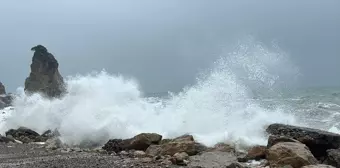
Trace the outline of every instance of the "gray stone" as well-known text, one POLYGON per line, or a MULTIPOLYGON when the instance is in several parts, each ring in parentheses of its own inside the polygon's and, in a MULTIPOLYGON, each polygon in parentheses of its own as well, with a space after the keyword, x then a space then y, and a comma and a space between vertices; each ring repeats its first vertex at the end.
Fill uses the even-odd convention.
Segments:
POLYGON ((41 45, 37 45, 31 49, 34 53, 31 66, 30 65, 31 71, 29 77, 25 81, 25 89, 26 93, 39 93, 50 98, 60 97, 66 91, 65 84, 63 78, 59 72, 58 68, 59 66, 58 62, 52 54, 48 52, 48 51, 45 47, 41 45))
POLYGON ((315 157, 320 158, 325 157, 327 154, 326 150, 331 149, 336 149, 340 147, 340 135, 338 134, 333 133, 316 129, 294 126, 290 125, 278 124, 270 124, 266 130, 268 133, 272 135, 283 136, 290 138, 292 138, 308 146, 308 147, 315 157))

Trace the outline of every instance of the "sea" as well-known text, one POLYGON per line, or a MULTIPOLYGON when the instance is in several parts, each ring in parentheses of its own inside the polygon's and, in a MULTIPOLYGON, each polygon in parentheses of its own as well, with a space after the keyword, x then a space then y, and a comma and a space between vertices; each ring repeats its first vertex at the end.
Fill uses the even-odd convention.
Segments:
POLYGON ((46 99, 38 94, 27 96, 21 86, 16 91, 12 106, 1 110, 0 134, 4 134, 8 129, 22 126, 27 127, 41 133, 49 129, 53 130, 57 129, 61 135, 61 141, 71 146, 78 146, 84 142, 90 142, 102 144, 113 138, 129 138, 141 133, 151 132, 160 134, 165 138, 171 138, 185 134, 191 134, 199 142, 209 146, 222 142, 231 143, 240 148, 256 145, 266 145, 268 136, 265 131, 268 125, 275 123, 279 123, 316 128, 340 134, 340 88, 332 87, 296 87, 302 74, 297 66, 293 63, 288 55, 276 47, 268 47, 259 42, 250 42, 239 44, 231 51, 222 52, 220 56, 211 67, 198 74, 194 84, 189 84, 178 92, 165 92, 145 93, 138 84, 138 80, 104 71, 95 72, 90 71, 86 74, 65 77, 67 89, 67 94, 59 99, 46 99))

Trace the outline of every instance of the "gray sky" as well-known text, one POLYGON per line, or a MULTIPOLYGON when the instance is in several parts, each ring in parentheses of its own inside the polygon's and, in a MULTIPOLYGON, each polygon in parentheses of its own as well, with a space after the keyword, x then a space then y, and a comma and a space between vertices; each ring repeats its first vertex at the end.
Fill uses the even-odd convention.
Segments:
POLYGON ((263 0, 235 1, 171 0, 116 1, 112 0, 61 0, 55 1, 37 0, 25 1, 13 0, 9 1, 1 0, 0 5, 0 61, 0 79, 6 86, 8 91, 13 91, 18 87, 24 85, 24 81, 28 74, 32 56, 31 47, 38 44, 43 44, 55 55, 60 65, 60 70, 63 76, 72 75, 79 73, 84 74, 96 70, 106 69, 109 73, 120 73, 132 76, 138 79, 145 91, 156 91, 179 90, 184 86, 193 82, 196 74, 201 70, 209 66, 218 56, 222 45, 227 46, 233 44, 239 39, 247 35, 252 35, 262 42, 268 43, 274 40, 278 42, 281 48, 291 56, 294 63, 298 65, 302 73, 301 84, 314 86, 327 85, 340 85, 340 0, 289 0, 281 1, 263 0))

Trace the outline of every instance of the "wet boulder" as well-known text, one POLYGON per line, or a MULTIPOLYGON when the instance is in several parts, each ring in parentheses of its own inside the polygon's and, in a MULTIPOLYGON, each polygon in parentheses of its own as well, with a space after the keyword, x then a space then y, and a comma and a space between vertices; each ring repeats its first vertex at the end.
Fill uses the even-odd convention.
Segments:
POLYGON ((108 141, 102 148, 103 149, 106 151, 108 151, 110 153, 114 152, 116 153, 120 152, 124 150, 124 146, 123 141, 122 139, 112 139, 108 141))
POLYGON ((316 129, 309 128, 305 127, 301 127, 289 125, 279 124, 270 124, 266 130, 269 134, 288 137, 296 140, 308 146, 308 147, 315 157, 320 158, 321 158, 327 155, 327 150, 330 149, 336 149, 340 147, 340 135, 338 134, 333 133, 316 129))
POLYGON ((59 72, 58 68, 59 64, 55 57, 50 53, 48 51, 45 47, 41 45, 37 45, 31 49, 34 53, 30 67, 31 71, 29 77, 26 78, 25 83, 25 92, 30 94, 33 93, 39 93, 50 98, 60 97, 66 90, 63 78, 59 72))
POLYGON ((36 132, 30 129, 23 127, 21 127, 17 129, 11 129, 9 130, 5 133, 7 137, 13 137, 15 139, 20 141, 24 143, 37 142, 44 142, 49 138, 41 136, 36 132))
POLYGON ((123 140, 121 139, 113 139, 108 141, 103 147, 104 150, 111 152, 115 152, 117 153, 124 150, 138 150, 145 151, 151 145, 159 144, 162 138, 162 136, 154 133, 142 133, 132 138, 123 140))
POLYGON ((309 150, 307 146, 301 143, 287 142, 282 142, 276 144, 268 149, 266 154, 266 158, 268 161, 271 167, 282 167, 288 165, 289 165, 294 168, 301 168, 302 166, 313 165, 318 163, 318 161, 317 160, 309 150))

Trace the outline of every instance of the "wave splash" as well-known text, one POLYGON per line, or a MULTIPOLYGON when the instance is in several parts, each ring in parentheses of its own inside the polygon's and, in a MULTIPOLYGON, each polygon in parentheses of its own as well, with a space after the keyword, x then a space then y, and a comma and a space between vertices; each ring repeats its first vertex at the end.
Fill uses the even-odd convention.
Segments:
POLYGON ((24 126, 33 129, 40 133, 48 129, 58 129, 64 142, 70 145, 78 145, 85 141, 92 141, 102 144, 111 138, 128 138, 143 132, 155 132, 169 138, 188 133, 193 135, 199 141, 209 146, 222 141, 227 141, 243 145, 266 144, 266 138, 264 134, 265 125, 276 122, 291 124, 295 124, 295 118, 285 106, 270 108, 261 106, 261 99, 257 97, 259 93, 270 92, 274 93, 276 88, 280 85, 284 76, 295 75, 294 67, 290 64, 286 56, 279 52, 271 51, 258 43, 250 42, 239 46, 234 52, 222 55, 220 59, 214 63, 214 67, 199 77, 195 85, 185 88, 179 94, 169 93, 168 98, 150 97, 144 96, 135 80, 119 75, 113 75, 103 71, 81 76, 68 77, 67 84, 68 94, 61 99, 49 100, 43 98, 38 94, 26 96, 22 88, 18 88, 18 97, 14 100, 12 112, 0 129, 3 133, 9 128, 24 126))

